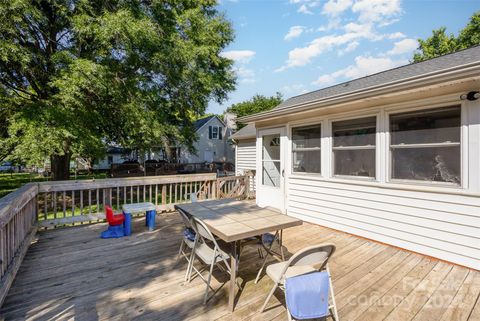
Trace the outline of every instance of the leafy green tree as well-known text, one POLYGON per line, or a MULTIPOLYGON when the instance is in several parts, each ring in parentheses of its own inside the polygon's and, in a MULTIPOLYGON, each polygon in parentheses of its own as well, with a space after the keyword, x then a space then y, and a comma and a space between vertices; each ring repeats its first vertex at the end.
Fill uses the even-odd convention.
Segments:
POLYGON ((50 157, 54 179, 68 179, 69 163, 74 156, 101 157, 107 145, 114 143, 131 148, 146 149, 161 144, 167 148, 172 141, 191 147, 194 139, 192 123, 196 115, 204 113, 209 100, 224 101, 228 92, 234 89, 235 81, 232 70, 232 61, 218 55, 233 39, 233 31, 229 22, 216 9, 216 0, 119 0, 107 1, 85 0, 12 0, 0 2, 0 117, 9 121, 2 123, 0 149, 31 164, 42 163, 50 157))
POLYGON ((432 31, 432 36, 431 36, 424 40, 418 38, 419 46, 417 51, 413 57, 413 61, 416 62, 422 61, 470 47, 480 44, 480 11, 473 14, 465 28, 461 30, 458 37, 452 34, 447 34, 445 26, 432 31))
MULTIPOLYGON (((254 114, 261 112, 270 110, 280 104, 283 100, 281 93, 277 92, 276 95, 268 97, 263 95, 255 95, 250 99, 240 103, 234 104, 225 111, 234 113, 237 117, 241 117, 254 114)), ((237 124, 237 128, 240 129, 245 126, 243 124, 237 124)))

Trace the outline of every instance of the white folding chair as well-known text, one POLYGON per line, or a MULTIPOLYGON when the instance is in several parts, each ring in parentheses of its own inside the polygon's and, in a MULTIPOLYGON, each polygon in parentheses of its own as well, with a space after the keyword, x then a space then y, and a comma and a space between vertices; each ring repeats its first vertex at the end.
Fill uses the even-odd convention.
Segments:
MULTIPOLYGON (((260 311, 263 312, 274 293, 277 288, 280 288, 285 291, 285 287, 284 287, 286 278, 314 272, 326 270, 329 275, 329 288, 331 301, 329 304, 329 308, 330 314, 334 316, 335 321, 339 321, 334 295, 333 287, 328 266, 328 261, 335 251, 335 245, 330 243, 307 247, 295 253, 288 261, 277 263, 267 266, 266 271, 267 275, 272 279, 275 284, 268 295, 260 311)), ((292 319, 287 306, 287 312, 289 320, 292 319)))
POLYGON ((230 266, 227 261, 229 259, 229 255, 220 248, 215 238, 207 226, 199 219, 193 216, 191 221, 193 229, 196 231, 196 236, 190 262, 190 266, 187 280, 190 281, 193 270, 207 285, 204 297, 204 304, 220 290, 225 283, 216 290, 212 288, 210 284, 214 266, 216 266, 221 270, 229 275, 230 275, 230 266), (209 267, 209 273, 207 279, 204 278, 200 271, 195 268, 194 263, 197 257, 201 262, 209 267), (213 292, 209 299, 208 294, 210 288, 213 292))

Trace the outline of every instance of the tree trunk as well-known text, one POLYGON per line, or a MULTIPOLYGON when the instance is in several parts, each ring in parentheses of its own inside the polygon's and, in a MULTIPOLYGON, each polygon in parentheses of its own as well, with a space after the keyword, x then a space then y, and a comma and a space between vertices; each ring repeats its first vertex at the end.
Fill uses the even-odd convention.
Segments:
POLYGON ((66 153, 65 155, 57 155, 51 156, 51 166, 52 176, 53 174, 52 180, 67 180, 69 179, 70 171, 70 161, 71 157, 70 153, 66 153))

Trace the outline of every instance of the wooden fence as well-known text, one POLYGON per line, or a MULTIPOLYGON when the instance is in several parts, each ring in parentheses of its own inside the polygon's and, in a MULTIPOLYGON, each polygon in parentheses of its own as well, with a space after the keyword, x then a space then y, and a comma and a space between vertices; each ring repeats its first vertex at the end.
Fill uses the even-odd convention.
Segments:
POLYGON ((122 205, 127 203, 148 202, 155 203, 158 212, 174 210, 174 204, 189 202, 193 193, 201 200, 224 198, 245 198, 251 196, 250 185, 251 176, 218 177, 213 173, 203 174, 179 175, 147 177, 119 178, 95 180, 65 181, 30 183, 9 194, 0 200, 0 306, 1 306, 26 252, 35 235, 38 228, 50 228, 74 226, 79 224, 99 222, 105 219, 104 206, 109 205, 120 211, 122 205))

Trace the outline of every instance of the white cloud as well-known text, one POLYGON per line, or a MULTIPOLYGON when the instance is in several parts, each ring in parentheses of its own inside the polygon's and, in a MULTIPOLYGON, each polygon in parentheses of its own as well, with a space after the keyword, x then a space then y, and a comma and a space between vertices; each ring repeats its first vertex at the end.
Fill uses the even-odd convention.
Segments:
POLYGON ((313 12, 309 10, 307 5, 306 4, 302 4, 298 9, 297 12, 301 13, 308 14, 312 15, 313 13, 313 12))
POLYGON ((322 86, 331 85, 338 82, 340 78, 349 79, 353 79, 358 78, 376 73, 397 67, 409 63, 405 60, 394 60, 390 58, 386 57, 359 56, 355 58, 355 64, 349 66, 345 68, 332 73, 320 76, 316 81, 312 82, 313 85, 322 86))
POLYGON ((221 56, 236 61, 234 62, 247 63, 255 56, 256 52, 255 51, 247 50, 234 50, 230 51, 225 51, 220 54, 221 56))
POLYGON ((315 81, 311 84, 321 87, 325 87, 334 84, 337 80, 337 78, 332 74, 326 74, 321 76, 315 81))
MULTIPOLYGON (((367 24, 363 25, 354 23, 350 23, 345 26, 345 33, 338 35, 328 35, 316 38, 305 47, 295 48, 289 52, 287 61, 284 65, 276 70, 278 72, 294 67, 304 66, 310 63, 312 59, 327 51, 353 42, 357 42, 361 39, 378 40, 382 38, 382 36, 373 31, 371 25, 367 24)), ((358 44, 353 44, 349 49, 354 50, 358 44)))
POLYGON ((390 39, 401 39, 406 37, 406 35, 400 32, 395 32, 388 35, 389 40, 390 39))
POLYGON ((312 14, 314 13, 310 10, 312 9, 319 6, 321 4, 321 0, 290 0, 289 3, 295 5, 299 6, 297 10, 297 12, 305 14, 312 14))
POLYGON ((354 42, 350 42, 344 49, 339 50, 338 55, 341 56, 345 54, 353 51, 358 47, 359 43, 358 41, 352 41, 354 42))
POLYGON ((238 78, 240 83, 254 83, 256 82, 254 70, 247 68, 243 66, 239 66, 234 68, 234 72, 235 72, 238 78))
POLYGON ((281 92, 285 94, 285 96, 289 96, 296 95, 304 93, 308 91, 305 86, 306 85, 300 84, 293 84, 291 85, 287 85, 282 87, 281 92))
POLYGON ((414 52, 413 51, 418 48, 418 44, 417 40, 409 38, 407 38, 400 41, 394 43, 394 47, 386 53, 388 54, 386 55, 397 55, 414 52))
POLYGON ((291 26, 287 34, 285 35, 284 40, 291 40, 298 37, 305 31, 305 27, 303 26, 291 26))
POLYGON ((324 4, 323 8, 322 13, 327 15, 336 16, 340 14, 348 9, 352 6, 353 2, 352 0, 330 0, 324 4))
POLYGON ((399 15, 402 11, 400 3, 400 0, 357 0, 352 7, 352 11, 359 14, 359 22, 372 22, 385 23, 389 19, 399 15))

